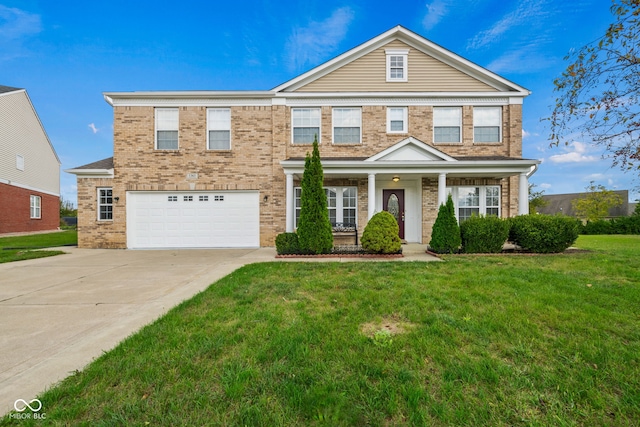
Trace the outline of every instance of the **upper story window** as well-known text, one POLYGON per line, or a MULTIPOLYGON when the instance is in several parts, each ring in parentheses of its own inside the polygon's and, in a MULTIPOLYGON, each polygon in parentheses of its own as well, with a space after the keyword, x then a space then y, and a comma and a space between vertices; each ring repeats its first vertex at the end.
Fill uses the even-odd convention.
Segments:
POLYGON ((434 143, 461 143, 462 111, 461 107, 433 107, 434 143))
POLYGON ((388 49, 385 51, 386 55, 386 80, 389 82, 406 82, 408 79, 408 49, 388 49))
POLYGON ((112 188, 98 188, 98 220, 113 220, 113 205, 112 188))
POLYGON ((387 133, 408 133, 407 118, 407 107, 387 107, 387 133))
POLYGON ((207 149, 212 150, 231 150, 231 112, 229 108, 209 108, 207 111, 207 141, 207 149))
POLYGON ((340 144, 361 143, 361 108, 333 108, 333 144, 340 144))
POLYGON ((31 195, 30 198, 30 218, 33 219, 40 219, 41 217, 41 197, 39 196, 31 195))
POLYGON ((313 143, 316 136, 319 144, 320 142, 321 114, 320 108, 294 108, 291 110, 292 118, 292 143, 297 144, 309 144, 313 143))
POLYGON ((155 111, 156 145, 156 149, 161 150, 178 150, 178 134, 179 112, 178 108, 156 108, 155 111))
POLYGON ((474 142, 483 142, 487 143, 492 142, 501 142, 501 123, 502 107, 474 107, 473 111, 474 133, 474 142))

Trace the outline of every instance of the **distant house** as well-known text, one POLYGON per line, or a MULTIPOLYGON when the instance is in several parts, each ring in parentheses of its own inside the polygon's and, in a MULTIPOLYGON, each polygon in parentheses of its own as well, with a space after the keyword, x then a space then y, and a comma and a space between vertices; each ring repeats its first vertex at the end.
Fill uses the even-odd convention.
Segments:
POLYGON ((0 233, 54 230, 59 226, 60 170, 60 161, 44 129, 25 89, 21 89, 0 85, 0 233))
MULTIPOLYGON (((545 195, 541 198, 548 203, 546 206, 538 208, 537 212, 541 214, 549 214, 551 215, 561 213, 570 216, 576 216, 573 207, 573 201, 584 197, 589 193, 570 193, 568 194, 545 195)), ((635 208, 635 204, 628 202, 628 190, 613 191, 620 196, 623 202, 621 205, 614 207, 609 210, 608 218, 627 216, 631 214, 635 208)))

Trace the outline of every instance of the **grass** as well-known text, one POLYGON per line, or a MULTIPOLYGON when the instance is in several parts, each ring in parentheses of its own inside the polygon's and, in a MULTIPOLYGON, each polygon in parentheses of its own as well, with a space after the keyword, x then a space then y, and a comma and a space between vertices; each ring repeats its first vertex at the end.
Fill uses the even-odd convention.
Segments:
MULTIPOLYGON (((260 263, 239 269, 131 337, 87 367, 40 396, 48 425, 265 425, 329 425, 530 426, 637 425, 640 408, 640 236, 581 236, 576 245, 586 252, 555 255, 450 256, 440 263, 260 263)), ((42 420, 3 418, 0 425, 45 425, 42 420)))
POLYGON ((10 262, 38 258, 63 254, 63 251, 44 251, 39 249, 51 247, 57 247, 77 244, 77 231, 73 230, 68 231, 20 236, 4 237, 0 238, 0 263, 10 262))

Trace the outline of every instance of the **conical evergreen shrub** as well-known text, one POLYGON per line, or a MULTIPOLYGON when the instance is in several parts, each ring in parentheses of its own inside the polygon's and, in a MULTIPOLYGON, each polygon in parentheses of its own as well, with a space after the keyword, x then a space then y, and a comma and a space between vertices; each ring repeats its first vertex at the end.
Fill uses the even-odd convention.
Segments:
POLYGON ((305 168, 301 184, 301 208, 297 231, 300 251, 304 253, 315 254, 329 254, 333 246, 333 232, 328 213, 326 193, 323 187, 323 171, 316 137, 313 144, 313 151, 311 156, 307 153, 305 160, 305 168))
POLYGON ((451 195, 449 195, 446 204, 440 205, 437 218, 433 226, 432 231, 431 240, 429 244, 431 250, 437 253, 457 253, 461 245, 461 237, 460 230, 455 215, 455 209, 451 195))

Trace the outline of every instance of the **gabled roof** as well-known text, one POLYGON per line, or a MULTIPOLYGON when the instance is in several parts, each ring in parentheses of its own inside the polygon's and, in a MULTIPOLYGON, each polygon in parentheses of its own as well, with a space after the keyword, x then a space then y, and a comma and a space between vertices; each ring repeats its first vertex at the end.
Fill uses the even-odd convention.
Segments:
POLYGON ((0 94, 18 91, 23 90, 23 89, 0 85, 0 94))
POLYGON ((384 150, 373 156, 366 159, 367 162, 390 161, 456 161, 456 159, 431 146, 413 137, 409 137, 384 150))
POLYGON ((273 92, 292 92, 383 46, 394 40, 398 40, 492 87, 501 92, 506 92, 518 96, 529 96, 530 91, 442 47, 399 25, 382 34, 328 61, 321 65, 274 88, 273 92))
POLYGON ((65 172, 85 177, 103 177, 112 178, 114 174, 113 171, 114 168, 113 157, 108 158, 104 159, 74 168, 65 170, 65 172))

